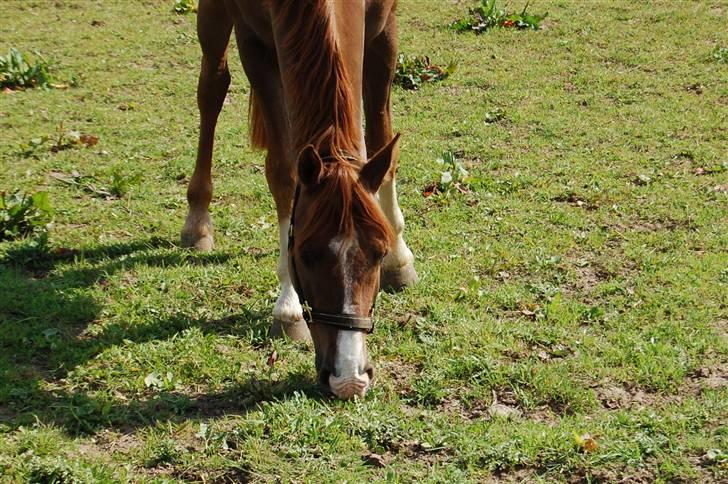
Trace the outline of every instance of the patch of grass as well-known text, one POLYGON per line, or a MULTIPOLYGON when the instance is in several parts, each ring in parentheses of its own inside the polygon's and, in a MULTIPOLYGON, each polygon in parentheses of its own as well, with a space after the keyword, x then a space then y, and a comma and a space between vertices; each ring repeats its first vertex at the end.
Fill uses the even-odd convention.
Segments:
POLYGON ((34 53, 37 58, 33 64, 29 61, 27 57, 15 48, 11 48, 6 56, 0 56, 0 88, 15 89, 22 89, 39 87, 44 88, 49 88, 51 80, 48 63, 38 52, 34 53))
POLYGON ((174 0, 173 11, 178 14, 183 14, 192 13, 197 11, 197 0, 174 0))
POLYGON ((36 192, 32 194, 27 194, 17 191, 11 194, 0 192, 0 241, 11 240, 45 231, 52 217, 53 213, 48 192, 36 192))
POLYGON ((116 166, 111 170, 109 175, 110 179, 108 183, 104 183, 95 176, 89 175, 82 175, 74 170, 69 173, 55 171, 50 174, 52 178, 66 185, 76 187, 96 197, 107 199, 115 199, 122 198, 129 194, 134 188, 138 186, 142 178, 141 173, 126 173, 127 167, 116 166))
POLYGON ((86 463, 73 458, 54 456, 56 457, 38 458, 34 457, 28 461, 26 470, 23 477, 29 482, 40 483, 71 483, 94 482, 111 482, 118 479, 118 475, 102 464, 96 463, 86 463))
POLYGON ((184 453, 177 442, 172 438, 164 435, 160 435, 154 433, 149 436, 142 452, 142 459, 144 467, 156 467, 165 464, 174 464, 180 461, 184 453))
POLYGON ((453 21, 448 27, 458 32, 467 32, 471 31, 477 34, 483 33, 495 27, 507 28, 539 30, 542 21, 547 17, 547 13, 539 15, 526 13, 530 2, 528 0, 520 13, 506 11, 497 7, 496 0, 480 0, 479 6, 468 9, 468 15, 461 19, 453 21))
POLYGON ((417 90, 424 83, 432 83, 444 80, 453 74, 457 70, 457 65, 454 61, 443 67, 432 64, 428 56, 418 56, 399 53, 394 78, 394 84, 399 86, 406 90, 417 90))

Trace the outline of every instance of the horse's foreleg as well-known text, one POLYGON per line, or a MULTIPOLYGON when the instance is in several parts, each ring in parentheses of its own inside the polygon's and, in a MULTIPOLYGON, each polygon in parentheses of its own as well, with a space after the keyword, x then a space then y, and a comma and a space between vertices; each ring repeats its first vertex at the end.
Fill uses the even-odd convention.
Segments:
POLYGON ((274 53, 266 48, 259 42, 238 31, 238 46, 245 71, 253 89, 251 113, 251 133, 265 134, 252 141, 259 144, 264 143, 267 150, 265 169, 266 178, 275 202, 278 220, 280 250, 277 267, 277 273, 281 290, 273 311, 273 321, 270 332, 271 336, 276 337, 284 335, 294 340, 309 341, 311 336, 303 317, 302 308, 289 274, 288 257, 288 231, 293 193, 295 186, 293 155, 290 151, 290 136, 286 119, 281 82, 274 53))
POLYGON ((293 286, 289 272, 288 255, 288 232, 290 220, 290 207, 293 185, 279 179, 282 178, 275 168, 278 164, 277 160, 273 160, 270 151, 266 161, 266 170, 269 186, 276 202, 279 228, 279 239, 280 249, 277 267, 277 274, 280 285, 280 292, 273 310, 273 321, 270 332, 271 336, 278 337, 284 334, 293 340, 306 341, 310 340, 310 335, 307 325, 303 319, 303 311, 297 294, 293 286))
MULTIPOLYGON (((390 91, 396 62, 397 47, 396 40, 396 20, 392 13, 383 31, 366 48, 364 62, 364 103, 366 118, 366 140, 368 156, 371 156, 392 139, 390 91)), ((382 264, 382 288, 398 290, 417 282, 418 277, 414 267, 414 256, 403 239, 404 219, 397 200, 395 176, 397 161, 395 157, 388 175, 380 187, 378 194, 380 205, 395 232, 395 242, 382 264)))
POLYGON ((200 130, 196 165, 188 186, 187 194, 189 212, 181 234, 182 245, 205 251, 213 250, 213 232, 211 219, 208 211, 213 189, 211 174, 212 157, 215 128, 230 82, 226 53, 232 28, 232 22, 220 1, 200 1, 198 16, 198 34, 203 53, 197 92, 197 98, 200 115, 200 130))

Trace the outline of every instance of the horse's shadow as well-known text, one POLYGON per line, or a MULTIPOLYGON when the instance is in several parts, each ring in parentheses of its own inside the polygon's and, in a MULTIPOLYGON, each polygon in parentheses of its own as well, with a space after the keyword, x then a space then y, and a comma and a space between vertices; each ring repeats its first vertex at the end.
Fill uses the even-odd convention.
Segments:
POLYGON ((265 400, 283 398, 296 391, 301 391, 313 398, 322 397, 309 376, 293 374, 281 381, 261 380, 254 377, 222 393, 196 396, 162 392, 150 397, 121 403, 81 392, 66 391, 59 383, 68 373, 112 346, 131 341, 138 343, 169 338, 185 329, 196 327, 205 333, 211 333, 252 337, 253 343, 262 346, 266 344, 270 314, 243 308, 239 313, 215 320, 202 319, 179 313, 142 325, 108 324, 99 334, 87 335, 85 329, 102 315, 103 305, 84 290, 93 285, 104 284, 109 275, 141 265, 167 267, 185 264, 220 264, 229 260, 230 255, 219 253, 199 253, 174 249, 174 245, 158 237, 145 240, 113 244, 85 249, 49 252, 20 245, 7 251, 0 261, 0 422, 11 427, 32 423, 37 419, 51 422, 72 432, 91 432, 98 428, 108 426, 128 428, 148 424, 154 421, 244 411, 265 400), (71 258, 84 263, 68 263, 71 258))

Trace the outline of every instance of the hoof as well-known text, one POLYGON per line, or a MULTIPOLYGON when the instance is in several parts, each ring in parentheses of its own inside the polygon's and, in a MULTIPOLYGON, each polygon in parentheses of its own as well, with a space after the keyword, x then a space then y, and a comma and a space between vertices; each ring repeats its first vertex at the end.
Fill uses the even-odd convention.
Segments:
POLYGON ((199 251, 206 252, 212 251, 214 247, 214 241, 212 235, 208 235, 200 236, 186 232, 182 232, 181 237, 181 245, 187 248, 191 248, 199 251))
POLYGON ((382 269, 381 276, 381 287, 386 291, 399 291, 405 288, 416 284, 418 280, 418 276, 413 264, 411 263, 398 268, 388 269, 382 269))
POLYGON ((311 336, 307 324, 303 319, 293 322, 282 321, 277 319, 274 319, 269 333, 271 338, 277 338, 286 337, 294 341, 311 342, 311 336))
POLYGON ((181 244, 183 247, 192 248, 200 251, 207 252, 211 251, 214 247, 212 222, 208 212, 190 211, 181 232, 181 244))

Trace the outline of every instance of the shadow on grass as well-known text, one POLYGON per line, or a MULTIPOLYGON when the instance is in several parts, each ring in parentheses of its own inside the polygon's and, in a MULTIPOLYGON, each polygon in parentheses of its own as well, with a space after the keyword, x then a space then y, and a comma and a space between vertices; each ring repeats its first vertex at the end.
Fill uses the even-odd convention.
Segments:
POLYGON ((160 422, 179 422, 190 419, 204 419, 228 415, 244 415, 265 402, 283 400, 300 393, 312 400, 323 400, 328 398, 309 375, 301 373, 293 373, 280 380, 260 379, 254 376, 219 393, 210 393, 191 395, 174 392, 160 392, 151 396, 122 402, 93 397, 83 393, 56 392, 47 396, 42 412, 34 414, 27 411, 10 423, 11 427, 33 424, 36 414, 45 422, 51 421, 71 434, 92 434, 104 428, 113 428, 126 433, 140 427, 153 426, 160 422))
POLYGON ((262 401, 283 398, 296 391, 305 391, 312 396, 320 396, 310 378, 294 374, 282 382, 262 381, 254 378, 221 394, 192 397, 173 393, 160 393, 153 397, 120 403, 54 389, 55 384, 72 370, 110 347, 130 340, 137 343, 168 338, 186 329, 196 327, 205 333, 245 336, 256 346, 266 344, 270 314, 249 310, 217 320, 197 319, 185 314, 179 314, 142 325, 111 324, 105 327, 100 335, 88 336, 83 331, 101 315, 102 306, 95 298, 87 295, 84 289, 103 283, 109 275, 141 265, 167 267, 226 263, 230 255, 217 253, 210 254, 176 250, 174 245, 162 239, 152 238, 147 240, 118 243, 86 249, 64 249, 53 251, 27 245, 13 246, 0 255, 0 422, 12 427, 35 422, 36 416, 43 422, 51 421, 71 432, 91 432, 102 426, 132 427, 157 421, 193 415, 208 416, 247 409, 262 401))

